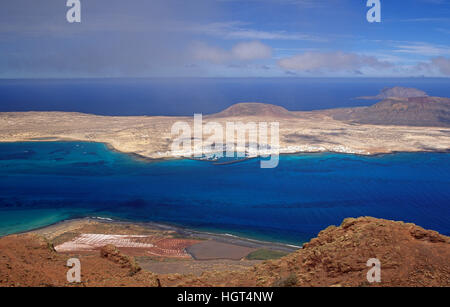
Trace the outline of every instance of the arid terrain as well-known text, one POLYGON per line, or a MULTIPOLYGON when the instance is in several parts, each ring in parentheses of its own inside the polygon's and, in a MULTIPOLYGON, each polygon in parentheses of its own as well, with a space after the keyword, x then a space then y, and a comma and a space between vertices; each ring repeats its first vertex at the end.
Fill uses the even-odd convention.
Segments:
POLYGON ((104 246, 113 245, 126 255, 135 257, 140 266, 153 272, 162 273, 184 273, 197 275, 209 270, 227 270, 252 266, 260 262, 258 257, 246 258, 257 251, 264 253, 268 250, 272 251, 271 256, 275 254, 278 258, 298 249, 299 247, 277 243, 249 240, 232 236, 202 232, 173 226, 150 223, 113 222, 90 218, 84 218, 65 221, 29 232, 43 237, 52 244, 56 252, 69 255, 73 254, 96 255, 104 246))
MULTIPOLYGON (((217 114, 203 116, 203 125, 214 121, 225 127, 227 122, 243 123, 278 122, 280 131, 279 153, 318 152, 337 152, 361 154, 365 155, 396 152, 437 151, 448 151, 450 147, 450 99, 424 96, 408 98, 400 97, 390 97, 371 107, 304 112, 290 111, 278 106, 256 103, 247 103, 237 104, 217 114)), ((54 112, 15 112, 11 113, 0 113, 0 142, 70 140, 100 142, 108 144, 112 149, 153 159, 191 156, 195 149, 177 152, 171 150, 173 139, 180 137, 179 133, 172 134, 172 126, 177 122, 183 121, 193 127, 193 117, 110 117, 76 113, 54 112)), ((203 149, 209 145, 224 143, 226 136, 221 137, 203 133, 203 149)), ((393 91, 403 95, 412 93, 407 89, 393 91)), ((251 128, 246 134, 255 136, 259 132, 251 128)), ((265 144, 258 139, 260 146, 265 144)))
MULTIPOLYGON (((365 217, 356 219, 346 219, 339 227, 331 226, 301 248, 267 242, 261 242, 152 225, 145 225, 84 219, 64 222, 27 233, 0 238, 0 286, 431 286, 450 286, 450 238, 412 224, 365 217), (66 279, 67 259, 79 258, 82 264, 82 284, 69 284, 66 279), (372 258, 380 259, 382 272, 381 283, 370 284, 367 280, 367 261, 372 258)), ((258 103, 237 104, 219 113, 203 116, 203 124, 215 122, 225 127, 227 122, 257 123, 262 122, 278 122, 280 130, 279 153, 315 152, 337 152, 367 155, 405 151, 409 152, 430 151, 448 152, 450 148, 450 99, 425 96, 425 92, 401 88, 383 91, 378 97, 384 99, 370 107, 340 109, 306 112, 290 111, 278 106, 258 103)), ((106 143, 115 150, 151 159, 190 157, 193 151, 173 152, 170 145, 179 134, 172 134, 172 125, 181 121, 193 126, 193 117, 110 117, 76 113, 52 112, 22 112, 18 113, 0 113, 0 142, 37 141, 85 141, 106 143)), ((203 134, 203 146, 220 143, 220 138, 203 134)), ((246 134, 255 136, 258 132, 251 129, 246 134)), ((194 136, 187 136, 188 141, 196 140, 194 136)))
MULTIPOLYGON (((149 236, 164 236, 168 239, 182 240, 174 237, 173 233, 142 228, 138 225, 127 225, 85 221, 65 224, 31 233, 7 236, 0 239, 0 286, 200 286, 400 286, 450 286, 450 238, 414 225, 365 217, 356 219, 346 219, 340 227, 330 226, 302 248, 280 259, 261 261, 247 260, 233 261, 229 260, 201 261, 160 257, 143 259, 135 254, 136 250, 118 247, 109 244, 88 252, 58 252, 57 246, 71 241, 81 233, 96 231, 97 233, 132 236, 142 235, 149 236), (68 258, 79 257, 82 268, 82 280, 80 284, 69 284, 66 279, 66 263, 68 258), (369 269, 366 265, 369 258, 378 258, 381 263, 381 283, 370 284, 367 280, 366 275, 369 269), (169 271, 175 268, 179 273, 174 274, 169 271)), ((145 251, 151 247, 143 247, 141 251, 145 251)))

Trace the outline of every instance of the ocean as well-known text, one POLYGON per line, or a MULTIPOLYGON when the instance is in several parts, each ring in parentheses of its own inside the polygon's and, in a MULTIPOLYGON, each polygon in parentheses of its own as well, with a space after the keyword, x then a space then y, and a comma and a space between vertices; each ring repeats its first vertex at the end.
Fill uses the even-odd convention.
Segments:
POLYGON ((81 112, 102 115, 162 115, 191 116, 195 113, 209 114, 218 112, 236 103, 243 102, 261 102, 279 105, 293 111, 305 111, 341 107, 368 106, 376 101, 359 100, 353 99, 360 96, 375 96, 385 87, 401 86, 418 88, 427 92, 433 96, 450 97, 450 78, 411 78, 403 79, 381 78, 232 78, 207 78, 177 79, 168 79, 84 79, 62 80, 0 80, 0 112, 13 111, 62 111, 81 112))
POLYGON ((261 240, 269 240, 299 245, 317 235, 319 231, 330 225, 338 225, 347 217, 369 216, 409 222, 450 235, 450 153, 402 153, 374 156, 362 156, 330 153, 287 155, 281 157, 279 166, 274 169, 261 169, 257 159, 229 165, 215 165, 207 161, 175 160, 147 162, 108 149, 104 144, 76 142, 35 142, 31 143, 0 143, 0 235, 10 234, 48 225, 65 219, 90 216, 142 222, 151 221, 193 228, 198 230, 225 233, 261 240))

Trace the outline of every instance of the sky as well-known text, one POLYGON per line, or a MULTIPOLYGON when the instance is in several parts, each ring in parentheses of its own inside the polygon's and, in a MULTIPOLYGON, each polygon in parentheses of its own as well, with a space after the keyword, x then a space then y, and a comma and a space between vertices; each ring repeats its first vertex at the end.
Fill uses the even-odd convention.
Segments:
POLYGON ((107 0, 81 0, 81 23, 69 23, 66 18, 67 11, 66 0, 1 0, 0 5, 0 78, 86 78, 129 77, 419 77, 450 77, 450 0, 381 0, 381 23, 367 22, 367 0, 107 0))

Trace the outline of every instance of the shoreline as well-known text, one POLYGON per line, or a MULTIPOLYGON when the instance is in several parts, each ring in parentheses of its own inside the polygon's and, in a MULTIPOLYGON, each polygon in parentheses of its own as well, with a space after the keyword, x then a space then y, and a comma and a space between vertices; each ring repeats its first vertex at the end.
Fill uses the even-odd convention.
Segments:
MULTIPOLYGON (((203 236, 206 238, 214 237, 225 242, 238 242, 246 246, 254 244, 259 246, 280 247, 289 249, 292 248, 301 248, 300 246, 274 241, 267 241, 242 237, 239 235, 231 235, 224 233, 219 233, 191 229, 187 227, 172 224, 163 222, 138 222, 116 219, 109 221, 105 218, 89 217, 84 218, 71 218, 62 220, 45 226, 34 228, 28 230, 9 234, 10 235, 33 232, 54 226, 59 225, 76 220, 90 219, 107 223, 128 224, 134 224, 162 230, 172 230, 178 233, 190 236, 203 236)), ((69 139, 56 139, 49 141, 48 139, 42 140, 23 141, 13 142, 4 142, 0 141, 0 143, 49 143, 58 142, 81 143, 88 143, 103 144, 107 149, 118 153, 127 155, 142 162, 152 162, 188 159, 188 157, 172 158, 164 158, 154 159, 143 156, 136 153, 127 153, 116 149, 106 142, 88 141, 69 139)), ((406 153, 428 153, 449 154, 450 150, 444 151, 403 151, 384 153, 379 153, 368 155, 354 153, 334 152, 323 151, 313 152, 282 153, 280 156, 288 156, 328 154, 359 156, 364 157, 373 157, 406 153)), ((201 160, 201 162, 209 162, 215 165, 223 165, 242 162, 241 160, 219 164, 212 161, 207 161, 201 160)), ((259 157, 253 157, 244 160, 256 159, 259 157)))
MULTIPOLYGON (((371 156, 403 152, 450 152, 450 127, 444 122, 438 121, 431 125, 420 126, 400 121, 397 126, 388 121, 383 124, 365 124, 349 119, 334 119, 333 109, 307 112, 285 110, 281 107, 263 103, 238 103, 221 112, 208 115, 208 121, 213 120, 223 127, 229 121, 247 123, 275 121, 279 124, 279 142, 269 149, 255 150, 239 145, 233 150, 242 152, 249 149, 249 157, 272 155, 320 153, 327 152, 371 156)), ((109 149, 132 156, 138 160, 151 162, 192 158, 194 151, 202 149, 205 154, 213 153, 212 149, 206 146, 219 143, 223 144, 223 135, 202 135, 203 145, 196 145, 171 151, 171 145, 176 136, 170 131, 177 121, 184 121, 190 128, 193 124, 192 117, 180 116, 100 116, 76 112, 44 112, 0 112, 0 142, 42 142, 55 141, 92 142, 105 144, 109 149)), ((246 134, 256 134, 258 129, 245 126, 246 134)), ((443 101, 444 107, 448 98, 439 98, 438 102, 443 101)))
MULTIPOLYGON (((142 162, 158 162, 180 160, 188 160, 204 162, 211 162, 215 165, 224 165, 248 161, 249 160, 260 158, 259 156, 252 157, 248 157, 244 159, 222 163, 215 163, 212 161, 196 159, 188 156, 167 157, 155 158, 145 156, 135 152, 126 152, 115 148, 114 146, 107 142, 77 139, 63 138, 56 138, 55 136, 54 140, 28 140, 6 141, 0 140, 0 144, 15 143, 51 143, 55 142, 90 143, 102 144, 106 146, 108 150, 118 153, 127 155, 142 162)), ((279 153, 279 156, 292 156, 304 154, 306 155, 311 154, 336 154, 351 155, 365 157, 373 157, 406 153, 424 153, 450 154, 450 148, 443 150, 422 150, 400 151, 392 150, 392 151, 369 153, 365 154, 352 152, 338 151, 307 151, 289 152, 279 153)))
POLYGON ((218 242, 241 246, 258 249, 268 249, 290 253, 302 248, 302 246, 272 241, 268 241, 253 239, 225 233, 217 233, 197 230, 182 226, 157 222, 137 222, 115 219, 90 216, 92 217, 87 217, 66 219, 47 225, 28 230, 15 233, 0 237, 5 237, 13 235, 28 234, 39 234, 46 230, 50 231, 54 228, 68 226, 73 223, 80 222, 95 222, 107 224, 126 225, 135 225, 152 230, 167 231, 172 231, 181 236, 188 238, 196 238, 206 240, 213 240, 218 242))

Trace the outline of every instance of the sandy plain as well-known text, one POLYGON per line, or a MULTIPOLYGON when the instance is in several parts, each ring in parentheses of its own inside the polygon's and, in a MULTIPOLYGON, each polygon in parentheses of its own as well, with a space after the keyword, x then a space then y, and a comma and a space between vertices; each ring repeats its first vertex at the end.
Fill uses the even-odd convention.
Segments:
MULTIPOLYGON (((283 154, 307 152, 331 152, 367 155, 400 152, 415 152, 430 151, 445 152, 450 149, 450 128, 440 127, 400 126, 359 124, 352 122, 335 120, 325 112, 290 112, 284 113, 274 112, 270 109, 266 112, 240 116, 238 111, 222 116, 203 116, 203 125, 214 122, 226 127, 227 121, 242 124, 266 122, 270 125, 273 121, 279 123, 279 152, 283 154)), ((137 155, 144 158, 157 159, 177 158, 192 155, 195 148, 191 151, 175 152, 171 148, 173 141, 181 135, 172 133, 172 127, 177 122, 184 122, 193 128, 194 117, 150 117, 146 116, 124 117, 102 116, 78 113, 56 112, 13 112, 11 113, 0 113, 0 142, 41 141, 84 141, 105 143, 112 149, 125 153, 137 155)), ((225 136, 221 138, 203 133, 203 146, 224 142, 225 136)), ((246 132, 247 136, 256 135, 259 131, 250 129, 246 132)), ((260 110, 265 111, 268 105, 260 104, 260 110)), ((245 104, 236 106, 237 110, 245 108, 245 104)), ((192 134, 191 141, 195 140, 192 134)))

